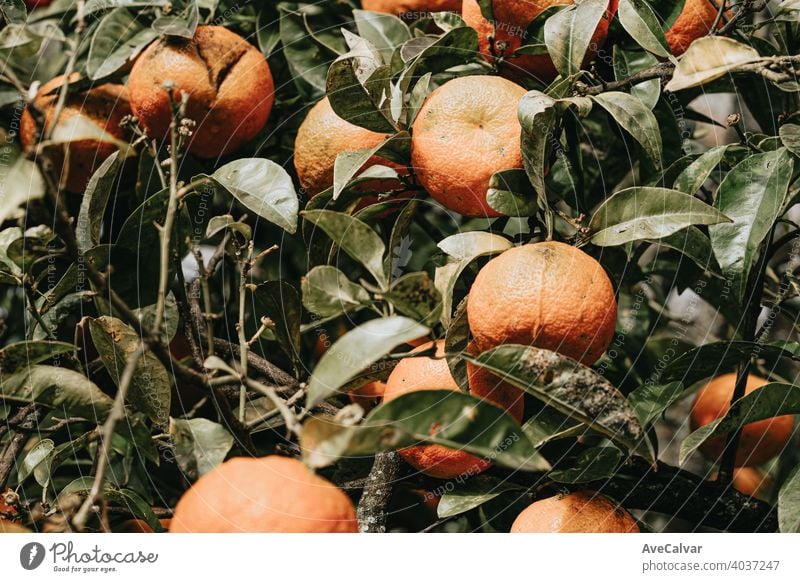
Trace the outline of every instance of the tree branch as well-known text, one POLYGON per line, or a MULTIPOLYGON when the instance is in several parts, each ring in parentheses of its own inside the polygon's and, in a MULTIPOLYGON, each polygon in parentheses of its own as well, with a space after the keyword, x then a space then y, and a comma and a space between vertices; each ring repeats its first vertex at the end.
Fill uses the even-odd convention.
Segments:
POLYGON ((398 478, 401 464, 399 454, 394 451, 376 453, 373 466, 367 479, 357 509, 357 514, 360 531, 364 533, 386 533, 387 514, 386 509, 392 496, 393 484, 398 478))

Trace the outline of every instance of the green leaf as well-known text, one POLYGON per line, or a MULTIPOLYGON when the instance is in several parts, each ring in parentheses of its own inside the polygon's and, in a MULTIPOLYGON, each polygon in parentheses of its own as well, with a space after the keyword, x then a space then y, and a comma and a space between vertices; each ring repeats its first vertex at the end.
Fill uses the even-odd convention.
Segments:
POLYGON ((796 156, 800 156, 800 125, 788 123, 787 124, 781 125, 779 130, 781 141, 786 148, 796 156))
POLYGON ((673 185, 674 189, 693 195, 697 193, 709 178, 718 165, 721 163, 730 146, 726 145, 713 147, 704 153, 695 160, 678 176, 673 185))
POLYGON ((590 430, 584 425, 579 423, 551 407, 544 406, 523 424, 523 431, 537 448, 549 442, 574 436, 580 436, 590 430))
POLYGON ((778 510, 779 531, 782 533, 800 533, 800 465, 796 465, 779 490, 777 506, 778 510))
MULTIPOLYGON (((158 359, 151 353, 147 352, 138 360, 128 392, 127 399, 136 409, 145 413, 157 426, 166 427, 168 423, 171 400, 171 376, 158 359)), ((103 363, 116 384, 119 385, 124 370, 131 355, 136 351, 141 339, 135 331, 118 319, 112 317, 104 316, 89 320, 89 327, 92 339, 103 363)))
MULTIPOLYGON (((314 431, 317 437, 300 443, 306 462, 317 468, 331 464, 341 457, 366 456, 382 450, 403 448, 421 444, 437 444, 472 454, 503 467, 526 471, 546 471, 551 467, 527 439, 516 421, 501 409, 493 404, 458 391, 432 390, 406 394, 380 405, 371 412, 362 425, 353 426, 341 425, 329 419, 316 421, 314 431), (323 429, 318 425, 325 421, 329 426, 323 429)), ((304 436, 309 421, 302 427, 304 436)))
POLYGON ((575 457, 561 460, 558 465, 566 464, 569 468, 552 471, 549 476, 554 482, 571 484, 578 483, 585 483, 608 478, 614 474, 622 458, 622 452, 615 447, 605 446, 603 447, 594 447, 583 451, 575 457))
POLYGON ((593 35, 605 13, 608 6, 607 0, 584 0, 579 4, 569 6, 548 19, 545 24, 545 40, 549 53, 558 72, 567 77, 580 71, 590 46, 593 35))
POLYGON ((623 395, 604 378, 591 369, 555 352, 519 345, 504 345, 483 353, 477 358, 464 354, 466 359, 527 392, 556 410, 602 434, 649 461, 654 462, 652 447, 635 413, 623 395))
POLYGON ((290 176, 281 166, 271 160, 258 158, 245 158, 230 162, 215 171, 212 178, 234 196, 246 207, 258 215, 292 234, 296 231, 299 202, 290 176))
POLYGON ((688 387, 697 382, 715 375, 722 371, 729 371, 756 349, 760 357, 767 358, 774 358, 787 357, 795 360, 798 356, 789 346, 768 344, 756 344, 752 342, 738 341, 722 341, 703 345, 685 352, 672 360, 660 372, 653 372, 652 381, 663 383, 673 381, 681 381, 684 386, 688 387))
POLYGON ((673 74, 672 78, 664 88, 668 91, 674 92, 702 85, 731 73, 739 66, 757 61, 761 58, 757 50, 749 46, 729 38, 721 36, 705 36, 693 42, 682 56, 673 74))
POLYGON ((776 220, 784 211, 783 207, 794 168, 794 158, 784 148, 771 152, 752 155, 737 165, 728 173, 719 186, 714 204, 717 209, 732 219, 732 223, 710 226, 709 232, 715 255, 736 299, 743 301, 750 271, 763 241, 767 238, 776 220))
POLYGON ((391 68, 384 64, 380 52, 366 40, 354 35, 343 28, 342 31, 346 40, 351 47, 351 51, 335 60, 329 68, 326 85, 326 91, 332 108, 339 117, 355 125, 380 133, 394 133, 397 129, 391 117, 391 68))
POLYGON ((720 269, 715 258, 709 237, 696 227, 690 226, 671 235, 652 241, 659 245, 668 247, 678 251, 696 263, 702 269, 716 274, 720 274, 720 269))
POLYGON ((523 491, 525 488, 485 475, 479 475, 469 481, 462 486, 446 491, 440 498, 437 508, 438 518, 444 519, 465 513, 507 492, 518 491, 523 491))
MULTIPOLYGON (((648 52, 641 50, 627 50, 617 45, 613 49, 613 62, 616 81, 620 81, 628 78, 634 74, 657 64, 658 60, 648 52)), ((655 107, 661 95, 661 87, 660 80, 656 78, 638 83, 630 88, 631 95, 635 97, 647 108, 651 110, 655 107)))
POLYGON ((524 170, 518 169, 511 169, 497 172, 491 176, 487 193, 487 202, 491 208, 506 216, 521 217, 535 216, 539 208, 536 194, 524 170))
POLYGON ((359 219, 343 213, 325 210, 303 211, 303 218, 323 230, 345 253, 365 267, 379 285, 386 287, 387 279, 384 269, 383 258, 386 250, 383 242, 376 232, 359 219))
POLYGON ((399 345, 429 334, 429 329, 406 317, 394 316, 369 321, 346 333, 324 354, 317 365, 309 382, 306 406, 309 410, 337 391, 362 370, 390 353, 399 345))
POLYGON ((70 415, 102 422, 109 413, 113 403, 112 399, 104 393, 93 383, 80 373, 65 368, 50 366, 36 365, 24 368, 4 380, 0 385, 0 397, 15 401, 32 402, 63 411, 70 415))
POLYGON ((391 302, 400 313, 414 319, 427 326, 432 326, 441 319, 442 303, 441 297, 429 275, 425 272, 417 272, 404 275, 392 283, 386 295, 386 299, 391 302))
POLYGON ((675 190, 656 187, 633 187, 620 191, 609 198, 597 209, 590 222, 591 242, 599 246, 614 246, 637 240, 662 238, 693 225, 704 225, 715 224, 730 220, 718 210, 694 197, 675 190))
POLYGON ((234 437, 221 425, 204 418, 182 419, 171 418, 169 425, 170 436, 174 445, 175 457, 180 467, 190 480, 195 480, 213 469, 222 463, 234 444, 234 437))
POLYGON ((513 247, 512 243, 502 236, 486 232, 476 231, 456 234, 446 238, 438 244, 439 248, 455 260, 435 269, 435 285, 442 298, 442 324, 447 328, 450 324, 453 308, 453 295, 455 286, 461 274, 474 260, 482 256, 489 256, 501 253, 513 247))
POLYGON ((49 359, 58 357, 63 354, 74 353, 76 349, 74 345, 66 342, 38 340, 16 342, 0 349, 0 378, 15 372, 22 367, 29 367, 49 359))
POLYGON ((467 316, 468 297, 465 297, 458 306, 446 330, 445 339, 445 353, 448 354, 447 361, 451 374, 462 391, 469 392, 469 376, 466 363, 460 356, 461 352, 466 352, 469 345, 470 333, 467 316))
POLYGON ((111 154, 100 166, 90 178, 82 199, 75 232, 79 250, 84 254, 99 243, 102 224, 107 204, 123 162, 118 151, 111 154))
POLYGON ((90 79, 95 80, 110 76, 120 70, 128 63, 134 60, 145 47, 159 36, 157 31, 139 22, 127 8, 121 7, 110 11, 101 19, 93 34, 86 63, 86 70, 90 79))
POLYGON ((400 132, 393 135, 374 147, 350 152, 342 152, 337 155, 334 166, 333 198, 335 201, 367 163, 371 159, 375 156, 386 158, 406 164, 410 158, 410 135, 406 132, 400 132))
POLYGON ((643 426, 648 427, 668 408, 687 394, 681 382, 673 382, 665 384, 645 383, 629 394, 628 399, 643 426))
POLYGON ((221 216, 215 216, 210 219, 207 226, 205 236, 209 240, 221 232, 228 230, 239 234, 246 241, 252 240, 252 229, 248 224, 236 220, 230 215, 223 215, 221 216))
MULTIPOLYGON (((119 489, 111 483, 106 481, 102 487, 103 496, 116 505, 124 507, 131 511, 134 516, 143 520, 155 531, 163 530, 149 503, 142 498, 138 493, 130 489, 119 489)), ((94 478, 90 476, 84 476, 76 479, 63 488, 59 494, 60 497, 75 494, 85 497, 92 489, 94 478)))
POLYGON ((709 438, 730 433, 750 423, 785 415, 792 415, 800 413, 800 387, 789 384, 779 383, 769 383, 745 396, 732 404, 726 415, 698 429, 689 435, 681 444, 679 460, 681 464, 709 438))
POLYGON ((50 480, 50 462, 55 446, 54 441, 50 439, 43 439, 38 442, 28 451, 19 467, 18 474, 18 481, 21 483, 32 474, 33 474, 37 483, 43 487, 47 487, 50 480))
POLYGON ((395 50, 413 37, 408 27, 402 20, 391 14, 360 10, 356 9, 352 12, 359 36, 371 43, 380 53, 384 63, 389 63, 395 50))
POLYGON ((594 96, 593 100, 606 110, 618 124, 638 142, 656 167, 660 168, 662 164, 662 142, 658 122, 651 110, 636 97, 627 93, 615 91, 610 91, 594 96))
MULTIPOLYGON (((301 6, 295 3, 280 3, 278 7, 280 11, 279 25, 282 50, 293 78, 302 80, 309 84, 315 91, 325 92, 328 63, 339 56, 339 46, 333 46, 328 42, 323 42, 321 35, 313 30, 310 24, 310 16, 302 11, 291 8, 301 6)), ((341 24, 326 23, 326 28, 338 34, 338 28, 341 24)))
POLYGON ((365 307, 370 303, 370 298, 366 290, 361 286, 351 282, 343 272, 332 266, 323 265, 314 268, 301 280, 303 305, 311 312, 322 317, 330 317, 365 307))
POLYGON ((665 35, 658 18, 648 3, 643 0, 620 0, 618 8, 619 20, 623 27, 639 46, 656 55, 667 58, 673 57, 665 35))

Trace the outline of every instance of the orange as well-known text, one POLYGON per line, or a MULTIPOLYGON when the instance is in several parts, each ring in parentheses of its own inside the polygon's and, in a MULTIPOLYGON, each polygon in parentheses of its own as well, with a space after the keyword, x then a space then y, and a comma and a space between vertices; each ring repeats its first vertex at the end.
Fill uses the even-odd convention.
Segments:
POLYGON ((199 26, 193 40, 170 37, 159 40, 150 45, 137 60, 131 71, 129 82, 132 109, 150 135, 161 138, 167 136, 172 118, 168 94, 164 87, 166 80, 174 85, 176 100, 184 93, 190 94, 185 116, 197 123, 188 142, 189 151, 201 158, 212 158, 233 152, 258 134, 267 122, 274 102, 274 84, 269 66, 260 51, 238 35, 220 26, 199 26))
MULTIPOLYGON (((133 519, 123 522, 118 530, 121 533, 154 533, 154 531, 146 521, 141 519, 133 519)), ((169 530, 172 520, 168 518, 159 519, 159 522, 164 530, 169 530)))
POLYGON ((600 494, 589 491, 580 491, 561 496, 556 496, 534 502, 517 517, 511 528, 511 533, 639 533, 639 527, 629 513, 600 494))
POLYGON ((414 19, 426 17, 428 13, 445 11, 460 12, 461 0, 362 0, 362 8, 369 11, 390 13, 408 19, 414 19))
POLYGON ((359 404, 367 413, 378 404, 383 397, 386 387, 386 383, 379 381, 375 381, 364 385, 349 392, 349 397, 352 403, 359 404))
MULTIPOLYGON (((734 470, 732 482, 734 488, 741 493, 752 497, 766 500, 772 485, 772 481, 770 477, 758 469, 753 467, 739 467, 734 470)), ((710 480, 715 482, 719 476, 715 473, 710 480)))
POLYGON ((425 102, 413 124, 412 139, 412 164, 421 183, 432 197, 447 208, 468 216, 500 216, 487 204, 486 195, 491 176, 498 171, 523 167, 520 140, 521 129, 517 115, 518 104, 526 92, 524 88, 508 80, 494 76, 465 76, 448 82, 434 91, 425 102))
POLYGON ((555 351, 590 366, 605 352, 612 340, 615 330, 617 306, 611 281, 599 263, 581 250, 563 243, 551 241, 525 245, 511 249, 488 262, 479 272, 470 291, 467 308, 468 322, 478 347, 482 352, 506 343, 521 344, 555 351))
MULTIPOLYGON (((70 88, 64 108, 59 117, 58 126, 66 127, 79 116, 95 124, 118 140, 128 141, 128 136, 120 124, 123 118, 131 113, 128 98, 128 91, 124 86, 115 84, 105 84, 79 94, 70 88)), ((59 172, 67 172, 65 187, 69 192, 82 193, 92 175, 105 159, 117 150, 117 146, 110 142, 93 139, 81 139, 48 149, 48 154, 59 172), (65 153, 68 149, 69 155, 69 166, 65 167, 65 153)), ((42 85, 34 100, 34 106, 43 115, 46 128, 50 129, 55 120, 55 105, 58 99, 59 89, 63 84, 65 77, 59 76, 42 85)), ((41 130, 33 114, 27 108, 23 113, 20 124, 20 138, 24 149, 30 149, 35 146, 41 130)), ((70 79, 75 82, 80 76, 74 72, 70 79)))
MULTIPOLYGON (((572 0, 493 0, 493 12, 496 26, 483 17, 477 0, 463 0, 462 16, 468 26, 472 27, 478 32, 479 46, 482 53, 488 57, 492 57, 489 38, 493 35, 495 39, 495 53, 499 56, 501 52, 497 46, 498 42, 506 43, 506 48, 502 53, 505 58, 504 71, 515 77, 527 74, 544 81, 548 81, 558 75, 549 55, 528 55, 514 56, 514 52, 524 44, 531 42, 526 37, 526 31, 531 22, 545 10, 556 5, 573 4, 572 0)), ((609 25, 617 9, 618 0, 609 0, 607 11, 600 21, 591 42, 590 52, 595 53, 601 48, 607 37, 609 25)))
MULTIPOLYGON (((343 119, 334 112, 327 96, 312 107, 298 130, 295 142, 294 162, 301 187, 313 196, 332 186, 334 178, 334 164, 339 153, 351 152, 375 147, 388 138, 389 134, 374 132, 358 126, 343 119)), ((362 172, 373 165, 384 165, 400 170, 398 165, 378 156, 374 156, 362 167, 362 172)))
MULTIPOLYGON (((440 359, 425 357, 404 358, 393 370, 386 384, 384 402, 390 401, 404 394, 418 391, 435 390, 447 390, 458 391, 459 387, 450 372, 447 362, 443 357, 445 352, 444 341, 436 341, 436 354, 440 359)), ((474 475, 489 468, 491 463, 466 452, 434 444, 415 446, 400 450, 400 454, 407 463, 424 474, 434 478, 447 479, 463 475, 474 475)), ((521 422, 524 409, 524 400, 521 392, 509 384, 501 381, 484 370, 468 366, 470 394, 498 405, 521 422)), ((413 350, 415 352, 428 350, 435 344, 431 342, 413 350)))
MULTIPOLYGON (((742 431, 735 462, 736 466, 750 466, 759 465, 778 455, 790 441, 793 431, 793 416, 786 415, 747 424, 742 431)), ((729 409, 731 399, 733 395, 736 381, 736 374, 730 373, 715 378, 698 391, 690 415, 690 423, 693 431, 725 415, 729 409)), ((705 441, 701 446, 701 451, 714 461, 720 460, 726 445, 726 435, 721 435, 705 441)), ((748 378, 745 394, 749 394, 768 383, 769 381, 750 374, 748 378)))
POLYGON ((244 533, 270 532, 287 533, 338 533, 358 531, 355 510, 349 497, 330 482, 314 474, 298 460, 279 456, 269 456, 261 458, 234 458, 224 463, 202 477, 184 494, 177 504, 169 532, 244 533))
POLYGON ((686 0, 682 12, 667 32, 666 37, 673 54, 677 56, 685 52, 693 41, 708 34, 713 26, 719 10, 708 0, 686 0))

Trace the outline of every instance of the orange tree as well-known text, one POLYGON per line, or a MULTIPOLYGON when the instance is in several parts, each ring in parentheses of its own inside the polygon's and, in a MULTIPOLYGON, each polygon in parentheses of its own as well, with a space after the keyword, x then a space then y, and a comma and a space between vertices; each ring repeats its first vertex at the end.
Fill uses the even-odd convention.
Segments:
POLYGON ((313 531, 496 531, 554 529, 796 531, 800 528, 800 450, 793 416, 800 412, 798 385, 797 186, 800 4, 793 0, 585 0, 565 3, 486 0, 374 2, 364 10, 356 0, 265 3, 212 0, 133 2, 1 0, 0 130, 3 135, 0 194, 0 515, 4 530, 127 531, 134 519, 146 531, 313 531), (757 484, 741 485, 748 470, 757 484))

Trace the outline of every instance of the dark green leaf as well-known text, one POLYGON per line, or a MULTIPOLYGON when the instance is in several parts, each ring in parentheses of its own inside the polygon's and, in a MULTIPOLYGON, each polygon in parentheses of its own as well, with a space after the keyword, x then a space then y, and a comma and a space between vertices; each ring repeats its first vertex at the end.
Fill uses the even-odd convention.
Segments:
POLYGON ((484 475, 480 475, 470 480, 462 486, 447 491, 441 496, 437 509, 438 518, 442 519, 461 514, 480 506, 506 492, 524 490, 522 487, 484 475))
POLYGON ((52 358, 56 358, 62 354, 73 353, 76 349, 74 345, 65 342, 53 341, 36 340, 16 342, 0 349, 0 377, 7 376, 22 367, 29 367, 52 358))
POLYGON ((442 304, 441 297, 429 275, 425 272, 417 272, 404 275, 392 283, 386 295, 386 299, 392 303, 400 313, 414 319, 427 326, 434 326, 441 316, 442 304))
POLYGON ((690 164, 678 177, 673 185, 674 189, 693 195, 702 187, 723 159, 730 146, 725 145, 713 147, 704 153, 690 164))
POLYGON ((86 64, 86 68, 89 78, 94 80, 101 79, 119 71, 125 65, 130 62, 152 41, 158 37, 158 32, 138 21, 134 15, 126 8, 121 7, 110 11, 101 19, 93 34, 86 64))
POLYGON ((575 457, 565 459, 559 462, 559 466, 567 464, 568 468, 552 471, 548 476, 554 481, 561 483, 584 483, 608 478, 614 474, 622 458, 622 452, 614 447, 606 446, 604 447, 596 447, 585 450, 575 457))
POLYGON ((651 110, 636 97, 627 93, 615 91, 610 91, 594 96, 593 100, 606 110, 619 125, 628 133, 637 140, 657 169, 662 166, 662 142, 658 122, 651 110))
POLYGON ((351 282, 340 270, 332 266, 323 265, 314 268, 301 280, 303 305, 310 311, 322 317, 330 317, 365 307, 370 301, 367 291, 361 286, 351 282))
POLYGON ((654 11, 645 0, 619 0, 618 15, 623 27, 639 46, 658 56, 671 58, 672 54, 663 30, 654 11))
POLYGON ((83 253, 99 244, 101 229, 106 207, 118 174, 124 163, 117 150, 103 162, 90 179, 82 199, 75 232, 79 250, 83 253))
POLYGON ((545 39, 549 53, 558 72, 565 76, 569 76, 578 72, 581 68, 597 27, 604 15, 608 6, 607 0, 585 0, 579 4, 570 6, 549 18, 545 24, 545 39))
POLYGON ((234 437, 221 425, 204 418, 195 418, 191 419, 170 419, 170 435, 174 445, 175 457, 179 465, 190 480, 195 480, 213 469, 222 463, 234 444, 234 437))

